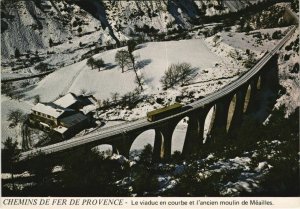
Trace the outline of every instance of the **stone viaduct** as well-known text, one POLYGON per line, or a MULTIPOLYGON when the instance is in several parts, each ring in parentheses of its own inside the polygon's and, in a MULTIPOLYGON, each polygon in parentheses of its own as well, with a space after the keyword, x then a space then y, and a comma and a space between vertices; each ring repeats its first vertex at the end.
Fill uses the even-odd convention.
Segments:
POLYGON ((89 148, 105 144, 111 145, 114 153, 118 153, 124 156, 129 157, 130 148, 137 137, 144 132, 148 130, 155 130, 155 135, 153 153, 153 160, 158 161, 170 158, 171 154, 172 140, 172 136, 177 125, 183 119, 188 117, 188 125, 183 145, 182 153, 185 157, 204 148, 208 144, 215 143, 222 140, 235 138, 237 131, 240 127, 246 115, 254 115, 258 120, 263 121, 268 114, 268 107, 273 107, 279 89, 278 74, 278 56, 277 51, 286 43, 296 30, 296 26, 291 26, 285 36, 274 48, 261 58, 257 64, 251 69, 234 82, 207 96, 184 107, 181 112, 153 122, 149 122, 144 118, 137 121, 121 124, 116 127, 110 127, 98 133, 77 137, 61 142, 36 149, 21 153, 18 160, 22 161, 28 159, 28 157, 33 156, 40 152, 46 154, 53 154, 84 147, 89 148), (213 112, 207 133, 205 133, 204 127, 206 119, 211 112, 213 112))
MULTIPOLYGON (((277 94, 279 84, 278 83, 277 55, 274 55, 263 67, 260 72, 245 84, 236 89, 232 92, 225 95, 221 98, 201 107, 192 109, 169 119, 156 123, 152 125, 151 123, 146 126, 128 131, 124 131, 120 134, 106 140, 100 140, 90 144, 88 146, 92 147, 103 144, 107 144, 112 145, 114 154, 115 152, 127 157, 129 156, 130 148, 137 137, 144 132, 151 129, 155 130, 155 135, 153 151, 153 160, 157 161, 169 158, 171 154, 172 136, 177 125, 183 118, 188 117, 188 124, 182 154, 186 156, 193 152, 203 149, 208 143, 214 143, 219 140, 225 140, 223 136, 235 137, 236 132, 241 126, 244 116, 247 115, 257 113, 258 108, 260 108, 260 100, 267 95, 269 97, 268 102, 277 94), (208 133, 204 135, 204 126, 206 118, 211 109, 213 112, 208 132, 208 133)), ((262 115, 257 119, 261 119, 262 115)))

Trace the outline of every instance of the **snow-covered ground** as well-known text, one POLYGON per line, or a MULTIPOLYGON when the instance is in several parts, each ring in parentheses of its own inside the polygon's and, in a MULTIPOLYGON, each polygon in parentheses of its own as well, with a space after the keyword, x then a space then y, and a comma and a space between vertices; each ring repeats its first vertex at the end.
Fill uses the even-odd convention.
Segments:
MULTIPOLYGON (((39 94, 42 102, 52 101, 60 95, 68 92, 72 92, 79 95, 82 89, 93 94, 98 99, 107 99, 111 97, 111 93, 117 92, 121 95, 133 91, 137 86, 134 81, 136 77, 132 69, 121 74, 121 68, 114 62, 115 53, 120 49, 114 49, 95 55, 94 58, 102 58, 107 66, 99 72, 97 69, 92 70, 86 64, 86 60, 68 66, 60 69, 48 76, 39 83, 36 88, 26 93, 29 98, 39 94)), ((214 68, 215 63, 222 63, 221 59, 209 51, 203 40, 199 39, 190 40, 163 42, 153 42, 142 44, 139 49, 134 52, 137 57, 137 64, 140 68, 139 71, 144 75, 146 84, 145 89, 145 94, 151 94, 156 92, 161 88, 160 79, 170 64, 175 64, 183 62, 189 62, 193 67, 198 68, 199 75, 202 70, 209 68, 213 77, 206 76, 207 79, 212 79, 215 75, 212 73, 220 72, 217 74, 221 75, 223 71, 214 68)))
MULTIPOLYGON (((175 29, 180 25, 190 29, 193 27, 189 21, 194 14, 192 9, 188 9, 188 15, 184 11, 185 5, 172 5, 172 14, 166 11, 166 5, 155 4, 150 5, 152 13, 147 15, 141 15, 136 13, 149 7, 148 1, 141 5, 131 1, 127 2, 121 1, 114 5, 106 4, 106 13, 107 17, 101 16, 99 21, 76 5, 71 6, 75 16, 70 16, 68 12, 56 10, 57 7, 64 9, 69 7, 63 2, 42 1, 50 6, 50 12, 59 17, 60 21, 47 17, 47 24, 45 19, 37 20, 36 16, 44 16, 45 12, 31 3, 21 1, 8 11, 8 15, 19 16, 3 34, 1 38, 3 46, 1 50, 4 65, 1 72, 2 78, 20 77, 40 73, 32 66, 13 71, 14 63, 18 61, 13 56, 15 47, 20 49, 23 54, 28 48, 30 56, 36 53, 48 64, 58 70, 36 82, 32 81, 29 87, 16 90, 25 96, 17 100, 1 94, 1 132, 2 142, 10 136, 21 144, 21 124, 11 128, 7 117, 10 111, 18 109, 27 114, 34 104, 35 96, 39 96, 42 103, 52 101, 69 92, 79 94, 86 92, 93 95, 99 100, 111 99, 113 93, 118 92, 120 97, 129 92, 133 92, 137 87, 134 70, 127 70, 123 74, 113 58, 120 48, 105 51, 92 56, 97 59, 102 58, 107 65, 99 71, 86 66, 87 59, 80 61, 82 55, 100 45, 116 44, 113 35, 120 41, 128 40, 135 27, 141 28, 147 25, 156 28, 160 33, 175 29), (73 24, 79 19, 85 19, 81 26, 83 33, 90 33, 82 36, 78 33, 79 26, 67 27, 63 28, 63 20, 73 24), (55 42, 61 42, 56 46, 48 47, 49 37, 55 42), (36 31, 31 28, 42 24, 42 30, 36 31), (107 18, 108 24, 103 30, 103 19, 107 18), (13 33, 15 39, 10 38, 13 33), (20 38, 24 36, 26 41, 20 38)), ((179 96, 185 97, 180 103, 187 104, 194 100, 216 91, 236 79, 247 70, 244 65, 251 53, 257 60, 275 46, 279 40, 270 38, 275 31, 280 31, 284 34, 287 28, 271 28, 252 31, 248 33, 238 32, 237 27, 233 26, 230 31, 223 31, 204 39, 199 31, 190 30, 191 40, 186 40, 162 42, 146 42, 138 46, 135 52, 138 73, 143 75, 145 81, 143 95, 145 99, 133 108, 119 106, 103 111, 99 111, 98 116, 105 125, 101 127, 92 128, 82 131, 79 135, 102 130, 111 126, 145 117, 147 112, 175 102, 175 98, 179 96), (163 91, 160 80, 164 73, 171 64, 176 64, 182 62, 190 63, 192 67, 197 69, 197 74, 190 84, 182 87, 178 86, 163 91), (157 99, 163 100, 158 104, 157 99)), ((244 192, 252 192, 259 188, 260 180, 273 167, 267 161, 274 156, 269 153, 264 161, 253 162, 257 154, 256 150, 228 159, 219 159, 213 154, 196 162, 198 168, 206 164, 206 168, 198 171, 198 177, 201 181, 216 173, 231 171, 242 171, 236 181, 230 181, 223 185, 220 192, 221 196, 237 196, 244 192)), ((299 39, 299 28, 296 33, 282 49, 278 62, 279 66, 280 83, 286 90, 277 101, 276 107, 284 105, 286 109, 286 117, 300 105, 300 80, 299 67, 295 70, 295 63, 299 63, 299 51, 291 50, 285 50, 287 46, 299 39)), ((158 179, 160 183, 160 193, 170 190, 178 183, 177 176, 183 174, 189 165, 184 163, 179 165, 161 165, 166 167, 171 166, 175 169, 173 173, 161 175, 158 179)), ((172 152, 182 150, 187 128, 187 122, 184 118, 177 126, 172 137, 172 152)), ((154 146, 155 130, 147 130, 136 138, 130 151, 140 150, 147 144, 154 146)), ((245 6, 239 2, 235 4, 226 2, 227 9, 218 11, 214 6, 204 9, 207 16, 236 10, 245 6)), ((205 121, 204 139, 206 138, 213 113, 212 108, 205 121)), ((99 146, 101 152, 112 148, 110 145, 99 146)), ((197 0, 196 5, 200 8, 208 4, 197 0)), ((270 141, 269 146, 282 144, 278 141, 270 141)), ((113 155, 112 159, 121 159, 128 161, 123 157, 113 155)), ((9 174, 2 174, 2 179, 10 179, 9 174)), ((24 173, 15 177, 26 177, 32 174, 24 173)))
POLYGON ((194 26, 190 21, 199 18, 199 12, 210 16, 222 14, 241 9, 249 5, 249 2, 241 0, 234 4, 221 6, 220 8, 219 2, 201 1, 189 1, 184 3, 178 2, 174 2, 168 5, 162 2, 150 2, 124 1, 116 2, 104 1, 102 5, 97 2, 87 2, 85 6, 71 2, 42 0, 37 2, 36 1, 28 0, 29 1, 3 2, 2 12, 2 18, 3 32, 1 38, 2 78, 6 79, 24 76, 37 73, 34 67, 41 61, 46 62, 54 68, 68 65, 79 61, 82 55, 98 46, 105 46, 114 44, 117 42, 123 42, 135 36, 139 36, 149 41, 152 38, 147 33, 152 30, 155 33, 166 33, 174 31, 180 28, 190 29, 194 26), (15 58, 15 49, 20 50, 21 56, 19 60, 15 58), (54 44, 50 47, 50 38, 54 44), (40 56, 41 60, 35 60, 35 58, 40 56), (92 11, 89 7, 95 8, 92 11))
POLYGON ((298 68, 298 73, 297 70, 293 72, 293 68, 297 62, 299 66, 299 59, 300 61, 299 51, 291 50, 287 51, 284 47, 291 45, 292 42, 297 43, 298 41, 298 50, 299 48, 299 28, 298 28, 295 33, 292 37, 285 45, 282 50, 282 54, 279 59, 278 63, 279 71, 279 79, 280 85, 284 87, 286 91, 279 99, 278 97, 275 107, 284 106, 286 111, 286 116, 288 116, 293 112, 294 112, 296 108, 300 106, 300 80, 299 67, 298 68), (289 60, 287 61, 284 59, 285 55, 289 55, 289 60))
MULTIPOLYGON (((238 156, 233 158, 227 159, 219 159, 213 154, 208 155, 206 158, 197 161, 196 163, 199 168, 197 172, 197 178, 201 181, 210 177, 215 174, 220 173, 232 171, 231 172, 235 171, 239 172, 239 176, 236 182, 232 182, 230 181, 223 185, 220 185, 219 191, 221 196, 239 196, 241 192, 245 191, 250 193, 258 189, 260 185, 260 180, 263 176, 267 174, 269 170, 272 166, 265 161, 263 162, 259 162, 253 169, 253 164, 251 158, 257 154, 255 152, 251 153, 246 152, 240 157, 238 156), (206 163, 207 167, 205 165, 206 163)), ((166 191, 171 190, 177 185, 178 181, 177 177, 183 174, 191 165, 184 162, 183 164, 176 165, 171 174, 158 177, 161 187, 157 193, 161 193, 166 191)), ((173 165, 160 165, 166 168, 173 165)))
MULTIPOLYGON (((156 98, 163 98, 163 105, 174 103, 177 96, 183 96, 188 95, 193 91, 193 99, 197 99, 215 91, 238 78, 244 72, 248 70, 242 64, 248 57, 245 50, 250 49, 256 58, 260 57, 268 50, 274 46, 278 40, 263 40, 259 47, 255 47, 258 39, 251 34, 232 32, 223 32, 218 34, 221 37, 215 43, 214 36, 205 39, 199 38, 190 40, 159 42, 150 42, 139 45, 134 53, 136 57, 136 64, 139 66, 138 73, 143 74, 145 78, 144 91, 142 95, 146 96, 150 99, 139 103, 134 109, 129 109, 118 107, 99 113, 99 117, 108 121, 104 127, 110 126, 111 120, 134 120, 145 116, 148 111, 164 106, 155 102, 156 98), (188 86, 181 87, 179 86, 164 91, 161 86, 160 79, 170 64, 174 64, 184 62, 190 63, 192 67, 197 68, 197 74, 188 86), (155 101, 150 105, 149 100, 155 101), (241 59, 237 60, 238 55, 241 59)), ((2 139, 5 140, 7 136, 15 137, 21 142, 19 131, 15 128, 8 128, 7 113, 9 109, 17 104, 25 113, 28 113, 36 95, 40 95, 40 102, 48 102, 56 99, 61 95, 71 92, 79 94, 83 91, 94 95, 98 100, 110 99, 112 93, 117 92, 121 96, 136 89, 137 85, 134 81, 135 77, 133 70, 127 70, 122 74, 120 67, 116 65, 114 58, 116 52, 121 49, 112 49, 93 56, 97 59, 102 58, 107 66, 99 71, 88 67, 85 60, 61 68, 42 79, 33 86, 22 93, 26 96, 19 101, 11 100, 9 103, 7 98, 2 101, 2 139)), ((174 134, 178 139, 173 144, 173 150, 181 150, 184 139, 186 126, 179 125, 174 134)), ((210 121, 212 110, 205 123, 205 135, 206 135, 210 121)), ((262 34, 267 33, 271 34, 278 29, 260 30, 262 34)), ((189 103, 191 99, 184 99, 182 103, 189 103)), ((136 147, 141 148, 147 143, 142 143, 136 147)), ((60 55, 66 59, 65 54, 60 55)), ((287 28, 281 28, 283 32, 287 28)), ((102 131, 98 127, 96 131, 102 131)), ((150 138, 151 145, 153 137, 150 138)))
POLYGON ((16 127, 12 128, 9 127, 10 122, 7 119, 8 113, 11 111, 19 109, 20 110, 25 113, 30 113, 31 108, 32 104, 27 102, 15 100, 3 95, 1 95, 1 141, 4 142, 7 138, 8 137, 12 137, 12 139, 18 141, 20 146, 22 141, 21 134, 21 126, 19 123, 16 127))

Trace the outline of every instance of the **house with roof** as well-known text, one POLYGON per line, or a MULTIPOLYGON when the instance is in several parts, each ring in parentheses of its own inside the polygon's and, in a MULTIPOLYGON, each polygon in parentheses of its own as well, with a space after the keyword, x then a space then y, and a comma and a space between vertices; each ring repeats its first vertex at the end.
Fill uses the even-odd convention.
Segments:
POLYGON ((86 96, 82 95, 76 96, 76 95, 72 93, 69 93, 64 96, 60 98, 53 102, 55 104, 61 107, 71 109, 82 112, 82 113, 90 118, 92 117, 92 114, 91 113, 95 111, 97 108, 97 99, 93 96, 92 95, 86 96))
POLYGON ((64 138, 69 137, 79 132, 88 126, 92 118, 93 111, 96 110, 97 104, 97 100, 92 96, 82 96, 84 95, 77 96, 73 93, 69 93, 62 97, 61 97, 53 102, 45 103, 39 103, 34 106, 31 113, 29 117, 30 124, 35 125, 33 126, 46 131, 50 131, 53 130, 64 138))
POLYGON ((61 107, 65 108, 76 109, 77 106, 79 101, 78 100, 76 95, 72 93, 69 93, 59 98, 53 102, 55 104, 61 107))

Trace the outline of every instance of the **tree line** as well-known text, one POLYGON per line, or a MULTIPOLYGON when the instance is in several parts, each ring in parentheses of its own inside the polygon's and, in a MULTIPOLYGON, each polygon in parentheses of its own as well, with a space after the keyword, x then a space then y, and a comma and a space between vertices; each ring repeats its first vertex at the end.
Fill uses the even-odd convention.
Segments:
POLYGON ((99 58, 101 59, 95 59, 92 57, 90 57, 87 61, 87 65, 93 69, 95 68, 99 68, 98 69, 99 72, 103 66, 104 68, 105 64, 104 62, 103 59, 99 58))

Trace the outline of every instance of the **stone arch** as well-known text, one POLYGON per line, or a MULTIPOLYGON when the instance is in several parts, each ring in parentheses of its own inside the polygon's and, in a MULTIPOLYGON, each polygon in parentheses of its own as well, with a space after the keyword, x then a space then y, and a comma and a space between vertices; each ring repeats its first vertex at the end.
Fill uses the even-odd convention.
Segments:
POLYGON ((172 136, 175 128, 178 123, 179 123, 180 119, 181 118, 175 118, 175 119, 166 123, 160 125, 155 128, 155 140, 153 154, 153 159, 154 161, 158 161, 162 159, 169 159, 171 156, 172 136))
POLYGON ((182 154, 183 147, 185 142, 187 131, 189 118, 190 117, 186 116, 179 121, 175 127, 172 135, 171 146, 171 151, 172 155, 175 151, 180 151, 182 154))
POLYGON ((261 90, 262 86, 262 79, 260 75, 257 80, 256 87, 257 90, 261 90))
POLYGON ((153 160, 157 162, 161 160, 162 159, 163 159, 165 153, 164 152, 165 141, 163 133, 158 129, 156 129, 155 132, 155 138, 153 152, 153 160))
POLYGON ((243 109, 243 113, 245 113, 248 109, 251 96, 253 90, 252 89, 251 85, 248 85, 245 96, 243 109))
POLYGON ((154 149, 155 135, 156 134, 154 129, 148 129, 139 134, 134 140, 130 147, 129 153, 129 157, 130 159, 134 159, 134 158, 139 152, 141 150, 148 144, 150 144, 154 149))
POLYGON ((206 115, 205 118, 204 123, 203 138, 203 140, 204 138, 203 143, 205 143, 208 137, 211 133, 211 129, 212 130, 215 119, 216 113, 216 105, 213 105, 209 110, 206 115))
POLYGON ((231 127, 231 123, 236 109, 237 100, 237 96, 235 93, 234 96, 233 96, 229 105, 227 119, 226 128, 227 133, 230 127, 231 127))

